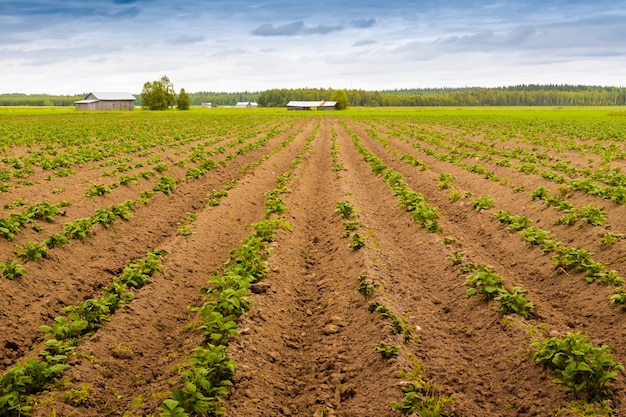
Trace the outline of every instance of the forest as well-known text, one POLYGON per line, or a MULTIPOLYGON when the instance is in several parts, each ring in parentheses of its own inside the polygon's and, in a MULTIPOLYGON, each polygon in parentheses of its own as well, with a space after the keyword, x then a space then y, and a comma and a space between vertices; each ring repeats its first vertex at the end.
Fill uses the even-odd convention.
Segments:
MULTIPOLYGON (((571 85, 547 85, 530 84, 513 86, 492 88, 475 87, 457 88, 425 88, 370 91, 359 89, 350 89, 346 91, 351 106, 534 106, 605 106, 626 104, 626 87, 571 85)), ((211 103, 218 106, 231 106, 241 101, 256 101, 263 107, 284 107, 291 100, 329 100, 335 90, 330 88, 300 88, 292 89, 282 88, 255 92, 200 92, 188 93, 192 105, 199 105, 203 103, 211 103)), ((86 94, 64 95, 30 94, 0 94, 0 106, 72 106, 74 102, 83 98, 86 94)), ((136 105, 141 106, 140 94, 136 94, 136 105)))

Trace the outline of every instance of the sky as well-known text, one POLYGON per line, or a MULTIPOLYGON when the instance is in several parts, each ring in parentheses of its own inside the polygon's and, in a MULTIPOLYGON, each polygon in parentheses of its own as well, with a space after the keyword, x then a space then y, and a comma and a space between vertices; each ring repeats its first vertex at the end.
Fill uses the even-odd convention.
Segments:
POLYGON ((187 92, 212 91, 236 92, 299 87, 375 90, 409 88, 466 87, 493 87, 526 84, 577 84, 611 86, 626 86, 626 0, 413 0, 266 0, 0 0, 0 93, 51 94, 77 94, 102 91, 140 93, 144 83, 167 75, 177 92, 183 87, 187 92))

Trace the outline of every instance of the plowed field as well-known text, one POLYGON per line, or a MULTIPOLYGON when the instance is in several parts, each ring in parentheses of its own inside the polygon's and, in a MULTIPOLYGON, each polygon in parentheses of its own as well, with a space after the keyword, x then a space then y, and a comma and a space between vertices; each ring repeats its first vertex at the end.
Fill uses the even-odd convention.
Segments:
MULTIPOLYGON (((38 202, 67 203, 50 221, 35 217, 23 222, 12 238, 0 237, 0 263, 16 261, 26 270, 20 277, 0 277, 0 370, 3 375, 39 356, 54 332, 40 331, 72 313, 67 309, 101 297, 134 261, 146 258, 148 250, 162 250, 159 267, 145 284, 128 289, 132 296, 89 331, 77 329, 63 363, 70 365, 41 389, 27 390, 18 403, 34 416, 160 416, 162 403, 179 387, 195 347, 205 345, 196 308, 207 300, 208 279, 222 270, 232 253, 255 229, 250 225, 272 218, 283 222, 265 248, 267 271, 246 296, 254 302, 237 320, 237 333, 228 338, 228 356, 237 364, 227 394, 219 400, 227 416, 402 416, 390 403, 402 403, 406 389, 417 383, 420 409, 440 407, 440 413, 422 415, 492 416, 610 415, 626 415, 626 387, 621 373, 594 399, 551 381, 558 376, 534 362, 531 343, 582 331, 594 346, 611 345, 615 362, 626 363, 626 337, 621 304, 609 301, 624 286, 618 278, 626 274, 626 207, 621 200, 580 186, 583 180, 601 189, 618 186, 626 152, 624 141, 609 131, 583 131, 576 126, 626 127, 624 117, 579 121, 574 118, 531 118, 511 112, 499 119, 483 111, 478 119, 450 112, 423 117, 419 112, 358 114, 216 113, 192 112, 192 116, 170 113, 166 116, 105 114, 7 115, 3 139, 2 219, 16 218, 38 202), (519 287, 533 306, 524 315, 505 310, 497 300, 467 295, 466 277, 476 272, 479 264, 501 277, 501 288, 519 287), (389 184, 394 177, 436 211, 435 227, 425 227, 389 184), (597 265, 593 271, 557 263, 560 247, 586 250, 597 265), (132 213, 107 223, 93 220, 99 209, 112 207, 132 200, 132 213), (580 216, 569 223, 558 220, 585 207, 595 208, 605 220, 596 226, 580 216), (550 250, 527 241, 529 225, 546 232, 556 244, 550 250), (526 217, 530 223, 515 231, 500 219, 503 212, 526 217), (285 185, 279 193, 284 209, 268 212, 268 197, 278 182, 285 185), (71 236, 66 223, 91 218, 86 236, 71 236), (33 242, 48 248, 42 259, 29 259, 27 249, 33 242), (54 234, 69 237, 67 243, 51 248, 46 243, 54 234), (385 360, 380 343, 399 348, 385 360), (585 414, 576 399, 591 403, 596 411, 585 414), (349 203, 353 212, 343 217, 337 203, 349 203), (493 199, 489 208, 475 203, 481 196, 493 199), (98 121, 113 127, 105 132, 92 127, 98 121), (88 197, 95 184, 108 191, 88 197), (63 156, 68 158, 51 168, 47 163, 63 156), (564 176, 558 183, 546 171, 564 176), (164 191, 165 176, 174 182, 164 191), (542 186, 548 194, 532 193, 542 186), (87 158, 78 151, 91 148, 87 158)), ((0 415, 21 415, 7 406, 0 415)))

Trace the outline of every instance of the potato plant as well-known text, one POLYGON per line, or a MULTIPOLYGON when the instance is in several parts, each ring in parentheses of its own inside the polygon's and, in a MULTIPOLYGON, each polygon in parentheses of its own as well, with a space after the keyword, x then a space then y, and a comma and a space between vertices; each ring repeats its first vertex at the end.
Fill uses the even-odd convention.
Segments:
POLYGON ((606 344, 595 348, 583 333, 569 333, 561 338, 553 337, 543 341, 531 343, 531 353, 536 362, 555 373, 557 377, 553 382, 566 386, 568 391, 574 394, 574 398, 580 398, 590 401, 600 401, 610 396, 611 392, 606 386, 607 382, 617 379, 619 373, 624 371, 622 364, 614 362, 611 354, 615 350, 606 344))

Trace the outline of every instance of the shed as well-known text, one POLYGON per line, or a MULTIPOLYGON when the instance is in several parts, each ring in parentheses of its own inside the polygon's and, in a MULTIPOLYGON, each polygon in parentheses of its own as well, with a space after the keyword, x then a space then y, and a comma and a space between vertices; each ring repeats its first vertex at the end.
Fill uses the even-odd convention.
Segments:
POLYGON ((287 110, 311 110, 315 109, 322 110, 332 110, 336 109, 337 101, 290 101, 287 105, 287 110))
POLYGON ((254 102, 237 102, 236 107, 237 108, 256 108, 258 107, 258 103, 254 102))
POLYGON ((129 93, 124 93, 106 92, 104 93, 90 93, 82 100, 74 102, 77 110, 134 110, 135 97, 129 93))

